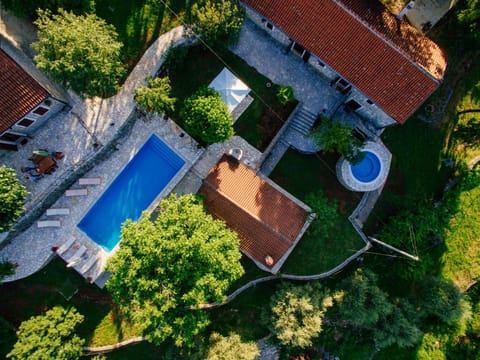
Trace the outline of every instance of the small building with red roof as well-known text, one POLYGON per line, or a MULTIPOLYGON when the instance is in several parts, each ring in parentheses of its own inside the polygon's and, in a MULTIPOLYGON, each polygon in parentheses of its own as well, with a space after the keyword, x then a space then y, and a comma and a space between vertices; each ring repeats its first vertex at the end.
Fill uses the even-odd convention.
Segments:
POLYGON ((297 55, 314 67, 343 95, 343 102, 348 109, 367 119, 378 129, 397 123, 404 123, 440 85, 445 73, 447 64, 445 54, 439 46, 418 31, 404 19, 398 19, 392 14, 377 0, 243 0, 248 17, 277 40, 286 46, 287 50, 297 55))
POLYGON ((0 151, 16 151, 19 145, 29 137, 50 118, 65 106, 66 102, 58 95, 54 95, 46 89, 47 86, 43 85, 28 72, 8 53, 4 49, 0 49, 0 147, 0 151))
POLYGON ((228 226, 237 233, 240 239, 240 250, 258 265, 263 270, 273 273, 277 273, 309 226, 314 216, 309 207, 288 193, 266 177, 261 177, 251 168, 230 155, 223 155, 219 162, 211 169, 198 192, 205 195, 204 202, 207 212, 216 218, 225 221, 228 226))

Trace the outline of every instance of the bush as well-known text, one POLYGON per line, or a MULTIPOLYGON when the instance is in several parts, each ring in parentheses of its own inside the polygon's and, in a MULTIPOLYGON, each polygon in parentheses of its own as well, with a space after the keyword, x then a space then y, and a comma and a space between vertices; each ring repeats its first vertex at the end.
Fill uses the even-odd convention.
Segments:
POLYGON ((15 170, 4 166, 0 166, 0 232, 7 231, 13 223, 24 211, 24 204, 25 198, 28 193, 23 184, 20 183, 16 176, 15 170))
POLYGON ((198 138, 201 141, 208 144, 225 141, 234 134, 232 117, 226 105, 222 100, 218 92, 212 89, 206 87, 202 87, 193 95, 184 101, 184 107, 182 111, 182 116, 185 126, 186 131, 191 135, 198 138))
POLYGON ((291 86, 284 86, 280 87, 276 95, 277 98, 281 105, 285 105, 289 102, 295 100, 293 90, 291 86))
POLYGON ((134 98, 138 105, 144 110, 149 111, 153 111, 158 114, 163 114, 174 111, 175 98, 170 97, 171 89, 170 81, 168 77, 161 78, 148 79, 148 86, 143 86, 136 89, 134 98))

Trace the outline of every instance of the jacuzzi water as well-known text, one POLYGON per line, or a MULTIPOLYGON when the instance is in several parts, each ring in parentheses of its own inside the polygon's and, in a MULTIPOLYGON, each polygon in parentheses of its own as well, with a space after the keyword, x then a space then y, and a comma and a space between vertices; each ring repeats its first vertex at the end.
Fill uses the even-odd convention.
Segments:
POLYGON ((372 181, 376 179, 380 174, 381 166, 380 160, 377 155, 369 151, 362 151, 365 155, 364 159, 359 163, 355 165, 351 165, 352 173, 355 179, 361 182, 367 183, 372 181))
POLYGON ((142 212, 146 210, 182 167, 186 163, 172 149, 156 136, 152 135, 105 191, 79 223, 78 227, 87 234, 90 238, 107 251, 111 251, 120 240, 121 225, 126 219, 138 220, 142 212))

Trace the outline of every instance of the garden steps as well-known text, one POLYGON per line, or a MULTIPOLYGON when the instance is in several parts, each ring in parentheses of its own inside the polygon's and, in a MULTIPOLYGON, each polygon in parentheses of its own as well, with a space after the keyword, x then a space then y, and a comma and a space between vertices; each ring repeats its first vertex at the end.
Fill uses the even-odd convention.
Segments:
POLYGON ((291 122, 289 126, 298 132, 303 135, 308 135, 315 124, 317 117, 317 115, 310 111, 302 107, 295 115, 291 122))

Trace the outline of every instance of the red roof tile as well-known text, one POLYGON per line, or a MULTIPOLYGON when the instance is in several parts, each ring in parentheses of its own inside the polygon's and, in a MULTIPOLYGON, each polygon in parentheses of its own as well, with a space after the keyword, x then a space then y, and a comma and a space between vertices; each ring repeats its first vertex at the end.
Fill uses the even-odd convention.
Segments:
POLYGON ((403 20, 399 21, 377 1, 369 0, 244 0, 244 2, 318 57, 361 91, 397 121, 403 123, 427 98, 439 85, 446 68, 446 61, 443 51, 433 42, 421 34, 403 20))
POLYGON ((293 246, 307 219, 308 214, 306 210, 301 207, 269 183, 257 176, 252 169, 232 158, 225 155, 220 161, 210 172, 199 191, 206 195, 205 204, 207 211, 215 217, 223 220, 234 230, 238 233, 241 243, 241 250, 249 256, 268 268, 272 268, 288 251, 293 246), (265 258, 270 255, 274 261, 270 266, 265 263, 265 258))
POLYGON ((37 82, 10 57, 4 51, 0 49, 0 117, 0 134, 8 129, 43 101, 49 95, 47 91, 37 82))

